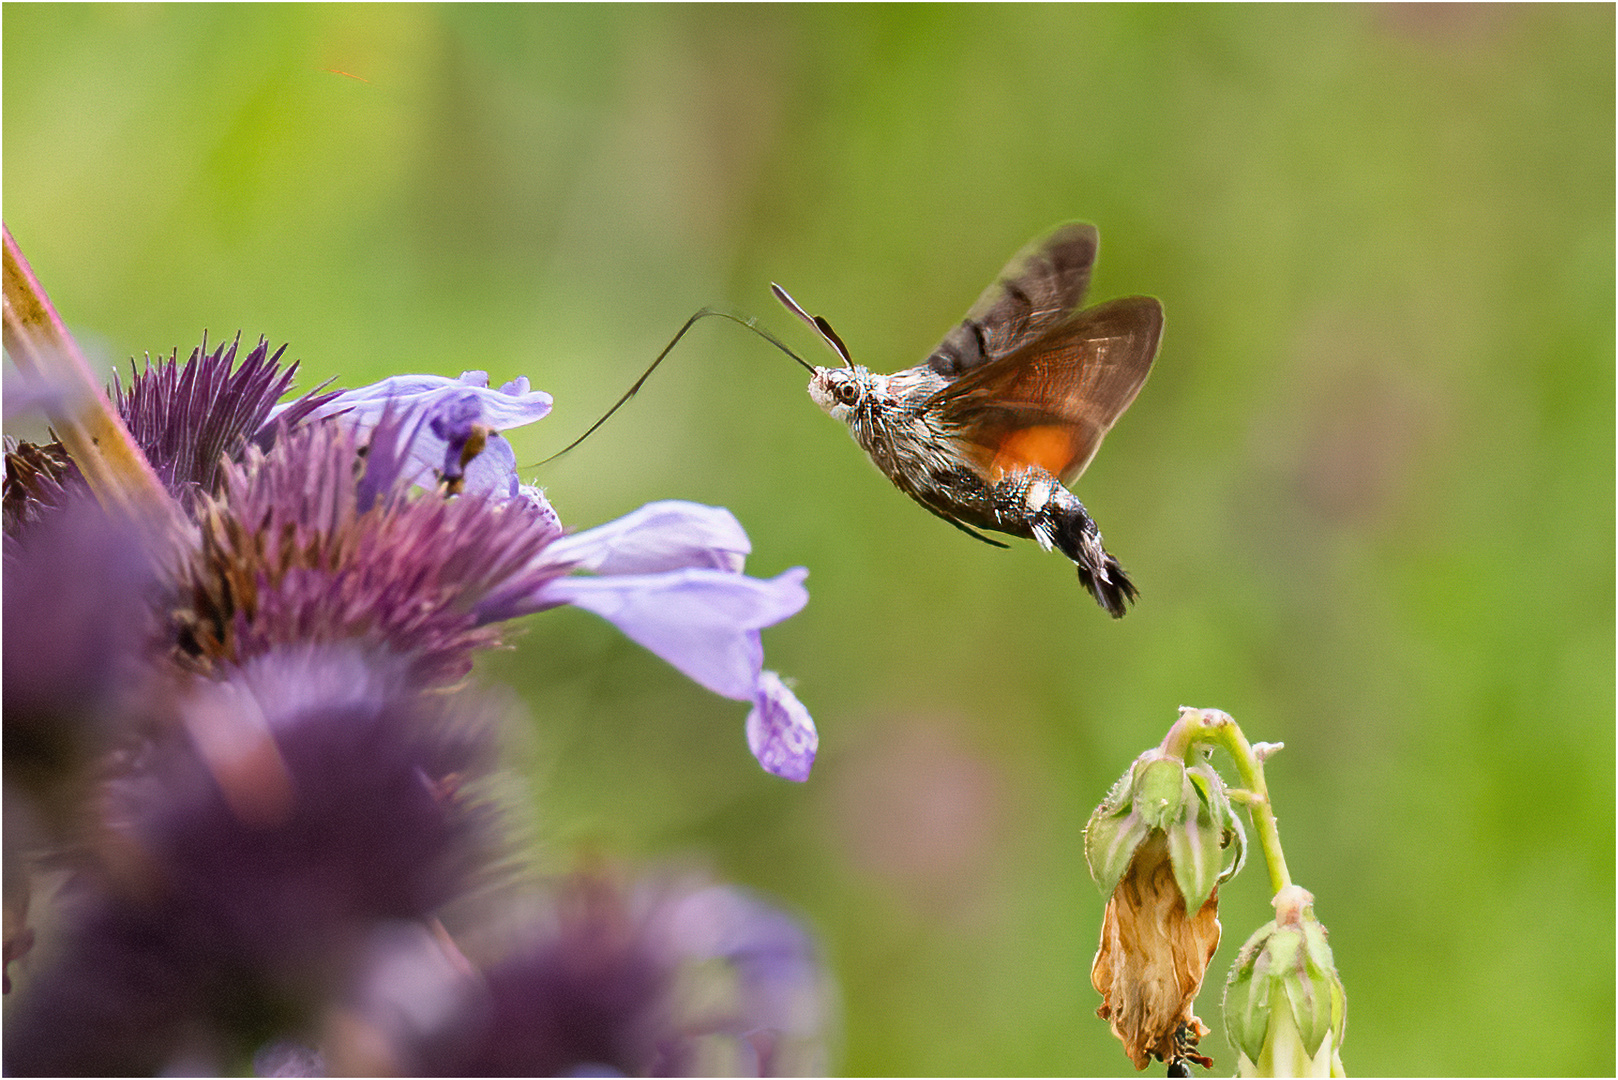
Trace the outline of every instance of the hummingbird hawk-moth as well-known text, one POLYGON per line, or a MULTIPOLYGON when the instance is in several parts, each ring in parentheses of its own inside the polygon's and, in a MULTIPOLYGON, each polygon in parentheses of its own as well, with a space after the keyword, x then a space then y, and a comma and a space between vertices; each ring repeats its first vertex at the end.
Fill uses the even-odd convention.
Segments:
POLYGON ((922 364, 887 376, 854 363, 848 350, 824 318, 810 315, 776 284, 771 287, 778 299, 811 327, 842 359, 843 367, 815 367, 807 392, 822 409, 843 423, 882 473, 926 509, 987 544, 1005 547, 978 530, 1035 539, 1045 550, 1058 549, 1076 564, 1079 581, 1113 617, 1121 617, 1138 592, 1118 561, 1103 547, 1101 532, 1081 502, 1065 487, 1084 471, 1105 435, 1143 387, 1158 350, 1163 322, 1161 303, 1150 297, 1126 297, 1081 310, 1099 241, 1093 225, 1067 222, 1025 247, 922 364))

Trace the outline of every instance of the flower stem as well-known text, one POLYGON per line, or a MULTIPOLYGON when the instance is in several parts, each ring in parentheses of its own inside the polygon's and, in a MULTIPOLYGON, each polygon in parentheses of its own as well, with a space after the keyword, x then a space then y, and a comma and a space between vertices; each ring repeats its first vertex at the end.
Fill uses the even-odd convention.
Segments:
POLYGON ((8 229, 4 226, 3 299, 3 342, 19 373, 34 382, 56 434, 101 503, 141 519, 166 516, 174 509, 168 494, 99 384, 81 350, 65 327, 8 229))
POLYGON ((1214 744, 1223 747, 1233 760, 1248 796, 1242 799, 1246 804, 1263 852, 1273 894, 1293 885, 1279 840, 1278 824, 1268 794, 1263 771, 1263 761, 1268 751, 1279 748, 1279 744, 1267 747, 1265 752, 1256 751, 1232 718, 1222 711, 1182 708, 1180 718, 1171 730, 1170 739, 1184 726, 1179 739, 1190 742, 1214 744))

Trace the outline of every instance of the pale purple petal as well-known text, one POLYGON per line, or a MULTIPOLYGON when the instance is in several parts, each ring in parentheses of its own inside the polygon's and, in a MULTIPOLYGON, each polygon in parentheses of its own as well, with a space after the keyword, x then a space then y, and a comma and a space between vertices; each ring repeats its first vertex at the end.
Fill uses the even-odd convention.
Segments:
POLYGON ((343 414, 360 430, 368 430, 380 417, 383 408, 390 402, 397 408, 418 408, 431 404, 447 395, 458 396, 470 390, 479 399, 481 422, 496 430, 506 430, 540 420, 551 410, 552 398, 548 393, 529 390, 526 376, 507 383, 497 390, 489 388, 487 373, 480 371, 469 371, 454 379, 436 375, 407 375, 391 376, 367 386, 344 391, 311 413, 315 419, 343 414))
POLYGON ((739 522, 727 509, 678 500, 666 500, 648 504, 616 520, 557 541, 547 551, 547 558, 605 575, 642 574, 700 566, 740 574, 751 545, 739 522))
POLYGON ((464 459, 478 429, 481 411, 476 395, 470 392, 449 396, 425 411, 428 431, 442 443, 444 453, 439 472, 446 478, 459 479, 463 474, 464 459))
MULTIPOLYGON (((405 421, 424 420, 413 439, 403 473, 422 486, 434 485, 440 475, 458 475, 458 458, 473 423, 496 432, 535 422, 549 413, 553 401, 548 393, 529 390, 527 378, 514 379, 497 390, 489 388, 486 372, 471 371, 455 379, 433 375, 400 375, 338 394, 309 413, 309 419, 336 417, 362 440, 370 435, 386 410, 405 421)), ((467 465, 464 491, 510 497, 516 475, 515 455, 504 439, 492 434, 482 452, 467 465)))
POLYGON ((496 433, 490 433, 483 448, 465 467, 462 491, 467 494, 485 494, 501 500, 516 497, 520 491, 515 452, 508 440, 496 433))
POLYGON ((755 700, 763 661, 759 630, 797 613, 806 603, 805 568, 793 568, 768 581, 710 569, 687 569, 656 574, 557 578, 546 582, 535 594, 536 608, 567 602, 605 617, 631 639, 664 659, 701 686, 735 700, 755 700))
POLYGON ((750 750, 763 768, 774 775, 800 782, 807 780, 818 748, 818 734, 809 712, 773 671, 762 671, 757 683, 754 707, 747 718, 745 730, 750 750))

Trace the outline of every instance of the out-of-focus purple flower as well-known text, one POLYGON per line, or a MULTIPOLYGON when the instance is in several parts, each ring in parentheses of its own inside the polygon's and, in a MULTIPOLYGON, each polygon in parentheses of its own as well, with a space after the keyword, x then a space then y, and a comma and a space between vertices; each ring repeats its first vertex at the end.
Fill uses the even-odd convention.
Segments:
POLYGON ((478 791, 493 758, 491 715, 466 695, 420 694, 397 674, 398 661, 341 648, 288 650, 258 658, 220 682, 199 682, 172 719, 187 735, 151 746, 149 761, 112 784, 107 797, 114 858, 97 872, 84 871, 64 889, 57 940, 6 1021, 5 1068, 20 1075, 88 1075, 157 1070, 204 1052, 224 1068, 270 1032, 293 1030, 313 1019, 308 1011, 343 987, 357 955, 378 920, 427 918, 477 884, 496 851, 490 809, 478 791))
POLYGON ((670 892, 656 914, 661 946, 676 959, 677 980, 671 990, 679 1017, 680 1037, 663 1040, 654 1074, 687 1075, 721 1074, 767 1076, 824 1075, 835 1008, 833 988, 813 936, 798 920, 744 889, 690 881, 670 892))
POLYGON ((159 637, 155 609, 157 565, 139 528, 104 511, 83 486, 75 483, 61 505, 43 507, 28 527, 4 539, 3 697, 5 778, 8 785, 20 783, 36 792, 95 753, 105 750, 106 719, 126 707, 117 699, 133 692, 147 666, 148 649, 159 637))
POLYGON ((306 1045, 286 1040, 276 1040, 261 1047, 253 1056, 253 1075, 261 1077, 291 1078, 296 1077, 324 1077, 332 1075, 322 1055, 316 1050, 306 1045))
POLYGON ((11 963, 30 952, 34 936, 30 864, 43 852, 75 849, 94 831, 93 820, 83 809, 105 760, 140 709, 141 695, 162 678, 149 662, 160 624, 153 602, 157 592, 157 560, 146 544, 146 531, 105 511, 76 479, 43 499, 29 498, 30 509, 4 537, 3 691, 4 813, 4 990, 10 992, 11 963))
POLYGON ((398 1068, 430 1075, 823 1075, 833 1007, 831 987, 813 938, 798 921, 750 894, 699 879, 651 880, 628 889, 599 874, 582 874, 568 883, 555 907, 510 954, 484 971, 480 980, 460 980, 463 1003, 429 1026, 382 1025, 404 1036, 398 1068))

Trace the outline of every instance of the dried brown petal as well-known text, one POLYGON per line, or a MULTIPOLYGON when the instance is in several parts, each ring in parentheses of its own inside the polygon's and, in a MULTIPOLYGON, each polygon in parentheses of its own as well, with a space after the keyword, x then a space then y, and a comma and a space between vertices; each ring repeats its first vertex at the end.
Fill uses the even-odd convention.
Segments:
POLYGON ((1217 888, 1194 916, 1187 916, 1185 901, 1174 876, 1165 835, 1156 830, 1137 850, 1132 862, 1107 903, 1100 945, 1091 972, 1092 984, 1104 998, 1097 1015, 1107 1020, 1137 1069, 1145 1069, 1151 1059, 1206 1061, 1192 1052, 1198 1040, 1209 1031, 1191 1011, 1221 934, 1217 916, 1217 888))

